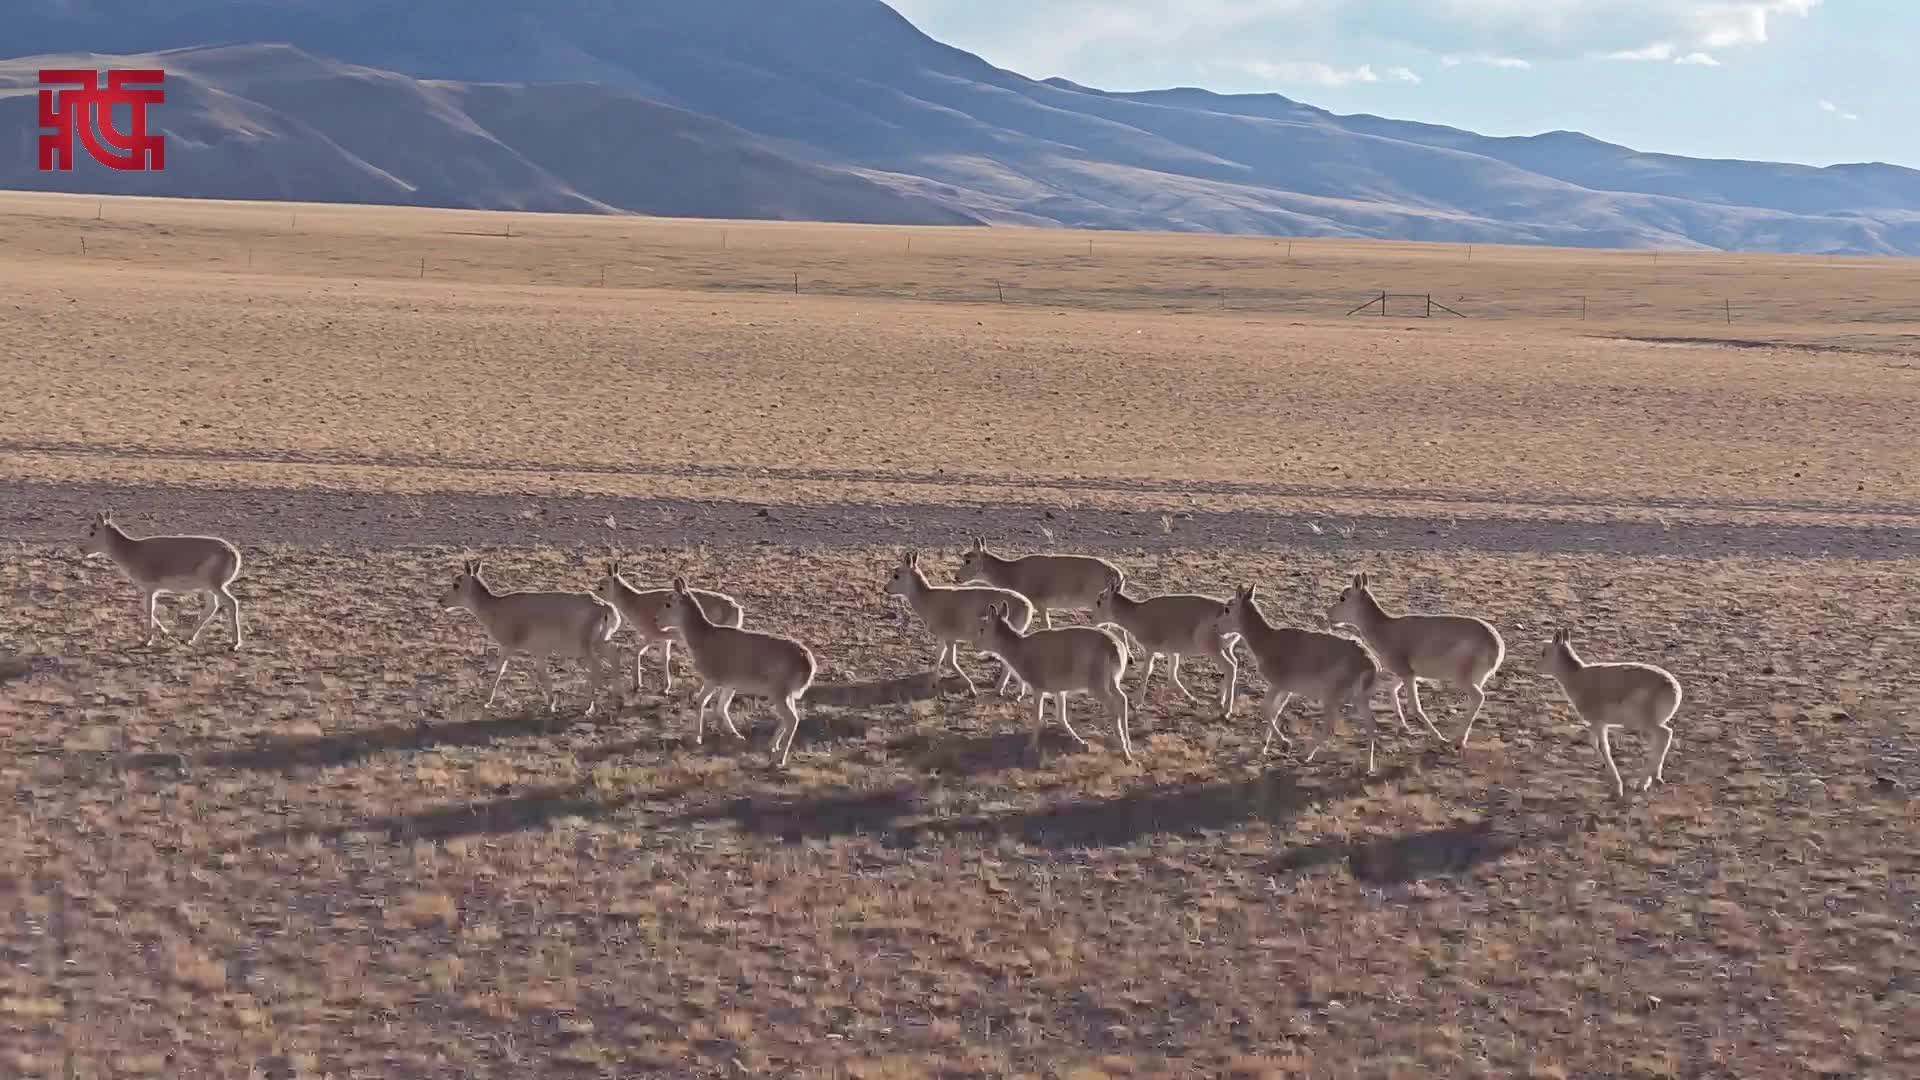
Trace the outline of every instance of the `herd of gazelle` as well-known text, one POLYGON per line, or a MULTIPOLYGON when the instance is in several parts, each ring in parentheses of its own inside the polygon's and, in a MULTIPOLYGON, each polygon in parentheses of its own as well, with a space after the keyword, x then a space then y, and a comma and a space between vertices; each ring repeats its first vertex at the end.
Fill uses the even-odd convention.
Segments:
MULTIPOLYGON (((1068 720, 1068 696, 1081 692, 1103 703, 1114 717, 1120 750, 1132 761, 1128 700, 1122 686, 1134 640, 1149 659, 1140 683, 1141 702, 1156 662, 1166 656, 1171 683, 1190 700, 1197 700, 1180 680, 1181 659, 1206 655, 1219 663, 1228 676, 1217 702, 1223 717, 1231 715, 1238 676, 1237 645, 1244 645, 1270 686, 1263 706, 1268 750, 1275 735, 1291 746, 1278 718, 1294 695, 1319 702, 1329 736, 1335 715, 1351 707, 1369 722, 1368 772, 1375 769, 1373 691, 1384 682, 1403 729, 1411 733, 1401 691, 1431 735, 1443 738, 1419 702, 1419 680, 1462 687, 1471 703, 1459 744, 1463 749, 1485 701, 1485 686, 1506 658, 1503 638, 1484 619, 1452 614, 1390 614, 1376 600, 1366 573, 1355 575, 1327 614, 1332 625, 1352 627, 1359 637, 1271 624, 1259 609, 1255 586, 1240 587, 1228 600, 1193 593, 1130 598, 1122 570, 1102 558, 1073 554, 996 555, 975 537, 951 585, 930 582, 916 552, 905 553, 884 588, 904 598, 941 647, 935 670, 950 664, 973 693, 978 689, 959 663, 962 645, 1002 662, 1001 694, 1018 680, 1018 697, 1036 693, 1033 743, 1037 748, 1049 696, 1068 735, 1085 744, 1068 720), (1055 611, 1090 611, 1096 625, 1053 626, 1055 611)), ((468 609, 503 652, 486 704, 491 705, 513 657, 526 657, 548 708, 555 702, 547 662, 553 656, 586 661, 595 708, 604 683, 602 665, 620 670, 613 639, 623 625, 632 625, 639 641, 634 683, 643 684, 641 658, 658 646, 670 691, 672 647, 682 643, 701 682, 695 741, 703 739, 706 713, 717 699, 721 721, 738 738, 729 707, 737 694, 769 698, 782 722, 772 752, 784 767, 817 666, 811 650, 797 640, 745 627, 742 605, 722 593, 690 588, 681 577, 662 588, 636 589, 613 561, 593 591, 495 591, 484 581, 481 561, 469 560, 440 599, 442 607, 468 609)), ((1646 662, 1589 663, 1576 654, 1567 630, 1559 630, 1545 647, 1539 666, 1556 680, 1588 728, 1621 796, 1626 790, 1611 752, 1610 731, 1629 729, 1657 743, 1642 790, 1662 780, 1682 691, 1672 673, 1646 662)), ((222 538, 193 535, 130 537, 104 512, 97 514, 80 545, 86 555, 107 555, 142 589, 142 624, 149 646, 165 630, 154 611, 158 593, 205 593, 211 605, 188 641, 195 642, 225 604, 231 614, 235 651, 242 643, 239 606, 229 587, 242 567, 239 550, 222 538)))

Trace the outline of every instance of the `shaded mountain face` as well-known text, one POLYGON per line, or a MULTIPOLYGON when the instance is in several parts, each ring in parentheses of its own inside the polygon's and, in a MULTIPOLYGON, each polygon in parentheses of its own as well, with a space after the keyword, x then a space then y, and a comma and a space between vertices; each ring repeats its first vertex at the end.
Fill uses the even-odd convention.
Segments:
MULTIPOLYGON (((425 79, 510 83, 595 83, 598 91, 523 84, 455 95, 499 126, 561 93, 556 122, 519 125, 509 146, 562 179, 570 198, 630 209, 729 202, 740 216, 761 214, 780 186, 743 175, 733 189, 714 180, 722 169, 811 168, 842 179, 830 217, 860 212, 839 198, 894 200, 861 221, 937 211, 957 220, 1040 222, 1082 226, 1580 245, 1920 254, 1920 172, 1876 164, 1827 168, 1649 155, 1566 131, 1515 140, 1370 116, 1339 116, 1275 95, 1222 96, 1191 88, 1109 94, 1061 80, 1034 81, 927 38, 878 0, 296 0, 25 0, 26 13, 6 29, 8 51, 143 51, 224 41, 289 41, 303 52, 425 79), (620 188, 588 179, 563 147, 594 146, 600 164, 644 158, 626 111, 646 106, 687 126, 698 120, 730 133, 732 152, 773 156, 703 158, 704 182, 671 195, 674 176, 661 168, 620 188)), ((714 150, 718 134, 695 140, 694 149, 714 150)))
POLYGON ((598 84, 495 85, 432 81, 313 57, 288 46, 239 45, 100 59, 103 66, 154 66, 168 70, 168 97, 159 124, 169 137, 167 167, 159 173, 114 172, 77 153, 73 172, 40 172, 31 149, 37 125, 37 70, 51 62, 93 64, 91 56, 0 61, 0 143, 16 143, 24 152, 0 157, 0 188, 584 212, 634 211, 672 216, 737 217, 909 224, 966 224, 976 218, 857 171, 794 157, 763 138, 713 119, 598 84))

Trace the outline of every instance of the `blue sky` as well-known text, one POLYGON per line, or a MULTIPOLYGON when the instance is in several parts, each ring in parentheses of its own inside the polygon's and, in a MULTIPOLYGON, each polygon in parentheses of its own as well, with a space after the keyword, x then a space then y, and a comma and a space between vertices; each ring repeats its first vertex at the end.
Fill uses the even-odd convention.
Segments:
POLYGON ((1339 112, 1362 112, 1449 124, 1501 136, 1568 128, 1651 151, 1825 164, 1877 160, 1920 168, 1920 0, 888 0, 933 37, 1035 78, 1057 76, 1115 91, 1189 85, 1225 92, 1276 92, 1339 112))

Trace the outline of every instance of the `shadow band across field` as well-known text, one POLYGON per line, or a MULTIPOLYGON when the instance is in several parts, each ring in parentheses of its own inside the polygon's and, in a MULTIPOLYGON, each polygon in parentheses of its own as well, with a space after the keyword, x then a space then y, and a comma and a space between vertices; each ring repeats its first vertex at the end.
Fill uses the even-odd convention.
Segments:
MULTIPOLYGON (((1306 781, 1279 770, 1245 781, 1163 786, 1107 799, 1088 799, 1004 812, 929 819, 921 792, 910 786, 854 794, 767 799, 746 797, 652 819, 650 830, 671 831, 725 821, 747 834, 793 844, 866 835, 891 848, 912 848, 931 843, 972 843, 987 847, 1007 838, 1046 849, 1124 848, 1164 835, 1192 836, 1258 823, 1282 825, 1306 808, 1358 798, 1404 777, 1408 770, 1395 768, 1372 777, 1348 776, 1306 781)), ((1462 876, 1514 853, 1568 841, 1577 826, 1544 821, 1538 816, 1487 815, 1470 822, 1363 840, 1326 842, 1284 849, 1264 869, 1278 879, 1341 863, 1358 883, 1380 886, 1462 876)), ((248 838, 250 848, 310 839, 332 842, 354 834, 385 834, 394 844, 530 831, 567 817, 599 821, 643 804, 657 806, 698 794, 692 786, 653 792, 602 792, 585 783, 540 787, 492 800, 468 801, 409 814, 384 815, 342 824, 269 830, 248 838)))
POLYGON ((0 482, 0 538, 33 542, 72 542, 89 516, 105 505, 127 512, 149 511, 248 543, 367 547, 546 545, 678 546, 697 543, 831 548, 959 544, 971 533, 999 534, 1044 523, 1058 546, 1094 550, 1234 550, 1296 548, 1537 553, 1603 553, 1617 556, 1910 558, 1920 547, 1920 530, 1895 526, 1556 521, 1493 517, 1422 518, 1366 514, 1338 516, 1352 535, 1309 530, 1304 515, 1261 510, 1185 511, 1177 527, 1167 531, 1158 512, 1105 508, 1063 509, 1042 504, 826 504, 765 506, 749 502, 601 496, 532 496, 459 493, 411 494, 301 489, 88 485, 0 482))

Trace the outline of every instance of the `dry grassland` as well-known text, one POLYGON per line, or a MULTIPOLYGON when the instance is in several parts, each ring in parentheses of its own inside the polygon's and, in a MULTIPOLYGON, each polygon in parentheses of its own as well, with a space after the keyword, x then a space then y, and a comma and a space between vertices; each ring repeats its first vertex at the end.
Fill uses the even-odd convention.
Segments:
MULTIPOLYGON (((1920 833, 1914 687, 1920 680, 1920 341, 1913 262, 1661 256, 1506 250, 1302 242, 1286 262, 1269 240, 1094 235, 1012 230, 921 230, 105 200, 2 196, 0 214, 0 796, 0 1074, 28 1076, 1370 1076, 1905 1077, 1920 1071, 1920 833), (1380 774, 1366 778, 1364 732, 1344 732, 1314 760, 1260 749, 1256 674, 1227 722, 1186 705, 1156 674, 1126 766, 1094 705, 1074 709, 1086 749, 1051 724, 1038 759, 1024 753, 1031 712, 991 696, 808 707, 787 772, 767 766, 773 718, 758 702, 738 710, 750 739, 692 741, 688 670, 585 720, 572 672, 549 719, 523 669, 481 714, 491 652, 470 616, 434 607, 462 556, 485 555, 500 587, 585 587, 614 550, 652 580, 680 573, 741 598, 750 622, 809 642, 831 690, 923 671, 935 647, 879 589, 903 545, 950 569, 969 530, 1011 549, 1099 550, 1148 592, 1259 583, 1276 620, 1317 626, 1349 571, 1373 569, 1389 604, 1481 613, 1506 634, 1510 654, 1464 756, 1400 733, 1384 700, 1380 774), (107 503, 134 533, 207 529, 241 545, 247 646, 142 646, 134 591, 113 567, 76 556, 86 513, 107 503), (1617 802, 1584 732, 1534 660, 1562 623, 1590 659, 1647 658, 1686 685, 1666 786, 1617 802), (1322 300, 1380 290, 1487 297, 1468 320, 1343 317, 1322 300), (1776 312, 1713 327, 1687 298, 1734 292, 1776 312), (1017 271, 1029 294, 974 304, 963 282, 1017 271), (1612 306, 1583 325, 1539 305, 1582 290, 1612 306), (812 268, 799 297, 772 289, 795 262, 812 268)), ((1461 695, 1425 694, 1443 732, 1459 733, 1461 695)), ((1643 774, 1642 745, 1615 740, 1623 774, 1643 774)), ((1184 675, 1203 698, 1219 673, 1198 661, 1184 675)), ((1293 705, 1296 739, 1318 709, 1293 705)))

